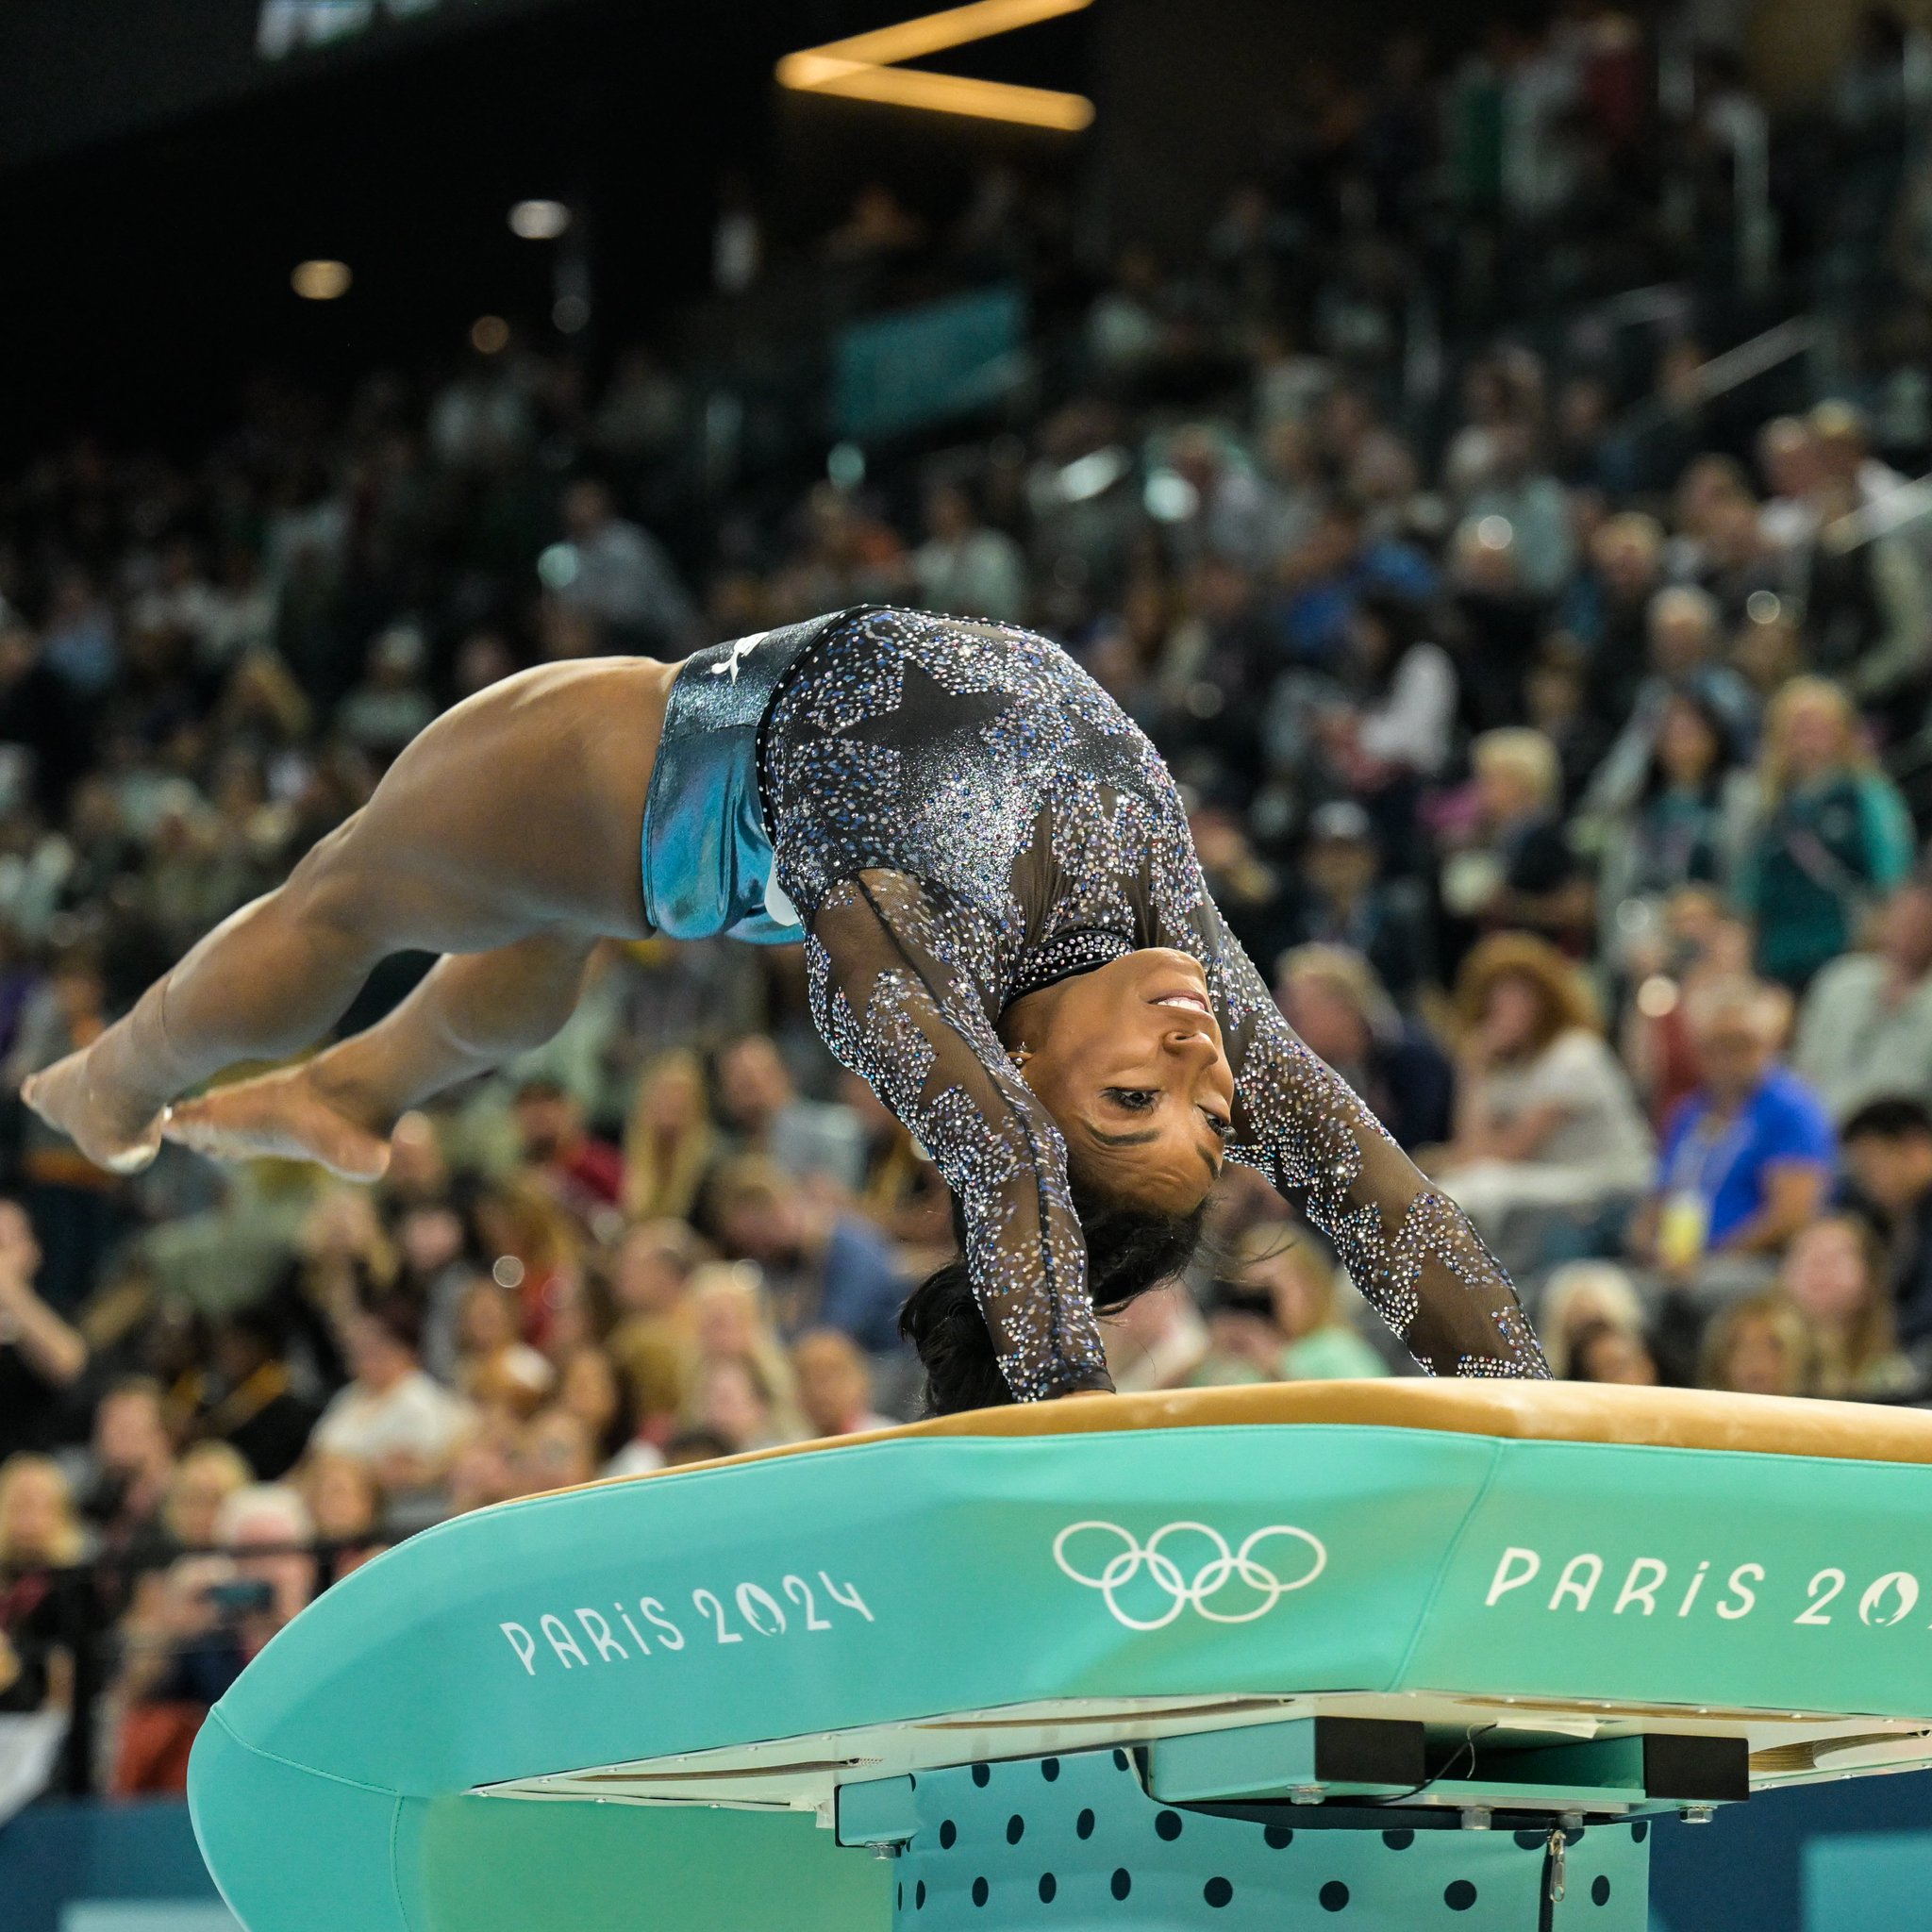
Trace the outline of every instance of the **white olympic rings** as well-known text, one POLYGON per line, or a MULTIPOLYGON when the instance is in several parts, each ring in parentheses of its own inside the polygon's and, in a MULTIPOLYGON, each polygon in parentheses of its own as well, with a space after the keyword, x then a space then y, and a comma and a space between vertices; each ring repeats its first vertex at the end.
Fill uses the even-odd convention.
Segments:
POLYGON ((1190 1606, 1208 1621, 1224 1624, 1246 1623, 1263 1616, 1284 1595, 1312 1582, 1324 1570, 1328 1553, 1319 1537, 1292 1525, 1274 1524, 1256 1530, 1233 1552, 1221 1533, 1201 1522, 1173 1522, 1156 1532, 1144 1545, 1125 1528, 1105 1520, 1085 1520, 1064 1527, 1054 1540, 1053 1554, 1058 1567, 1075 1583, 1102 1591, 1112 1617, 1130 1629, 1148 1632, 1168 1626, 1190 1606), (1286 1582, 1251 1554, 1257 1545, 1272 1536, 1297 1539, 1310 1549, 1314 1559, 1305 1574, 1286 1582), (1075 1568, 1064 1552, 1070 1539, 1088 1531, 1107 1532, 1124 1544, 1096 1575, 1075 1568), (1130 1615, 1121 1605, 1118 1592, 1143 1569, 1171 1600, 1163 1612, 1150 1620, 1130 1615), (1203 1562, 1191 1580, 1160 1547, 1168 1538, 1191 1531, 1208 1539, 1217 1553, 1203 1562), (1208 1603, 1234 1577, 1261 1595, 1259 1603, 1237 1611, 1219 1611, 1208 1603))

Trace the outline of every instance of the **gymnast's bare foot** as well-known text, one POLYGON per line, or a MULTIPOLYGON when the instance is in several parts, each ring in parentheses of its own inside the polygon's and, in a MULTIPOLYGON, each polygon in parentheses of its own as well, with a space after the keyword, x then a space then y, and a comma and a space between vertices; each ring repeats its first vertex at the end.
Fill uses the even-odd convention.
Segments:
POLYGON ((104 1076, 97 1046, 78 1050, 23 1081, 22 1100, 49 1125, 69 1137, 91 1161, 110 1172, 126 1174, 142 1171, 155 1158, 161 1140, 160 1109, 154 1100, 123 1094, 104 1076))
POLYGON ((372 1181, 382 1177, 391 1155, 387 1139, 323 1095, 306 1068, 294 1068, 224 1087, 200 1098, 177 1104, 167 1111, 161 1129, 167 1139, 218 1159, 276 1158, 313 1161, 348 1180, 372 1181))

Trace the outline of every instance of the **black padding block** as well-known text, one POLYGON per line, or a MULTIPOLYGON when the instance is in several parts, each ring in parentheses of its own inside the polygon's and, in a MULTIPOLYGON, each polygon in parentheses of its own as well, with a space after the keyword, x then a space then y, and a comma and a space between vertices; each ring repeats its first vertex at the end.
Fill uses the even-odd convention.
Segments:
POLYGON ((1739 1738, 1649 1734, 1643 1737, 1643 1788, 1649 1797, 1709 1803, 1743 1801, 1750 1795, 1747 1740, 1739 1738))
POLYGON ((1426 1774, 1424 1763, 1425 1733, 1422 1723, 1324 1716, 1315 1719, 1314 1760, 1316 1780, 1323 1783, 1411 1786, 1420 1784, 1426 1774))

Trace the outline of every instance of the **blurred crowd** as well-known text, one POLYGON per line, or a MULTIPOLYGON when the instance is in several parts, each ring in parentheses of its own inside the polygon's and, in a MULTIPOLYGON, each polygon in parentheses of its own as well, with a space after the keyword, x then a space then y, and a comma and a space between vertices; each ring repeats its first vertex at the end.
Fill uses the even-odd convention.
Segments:
MULTIPOLYGON (((1301 75, 1274 149, 1183 259, 1094 249, 1057 191, 994 168, 949 219, 869 186, 830 237, 781 247, 741 189, 726 195, 706 326, 604 358, 496 327, 448 367, 374 373, 344 399, 263 379, 207 448, 160 454, 81 437, 0 476, 0 1047, 8 1084, 94 1037, 174 958, 361 804, 398 748, 442 708, 527 663, 614 650, 667 655, 847 604, 881 600, 1031 625, 1061 641, 1154 736, 1185 789, 1214 894, 1299 1030, 1474 1219, 1519 1279, 1560 1376, 1877 1401, 1920 1399, 1932 1345, 1932 516, 1915 474, 1932 452, 1932 120, 1924 47, 1874 11, 1823 118, 1774 123, 1724 49, 1692 49, 1587 3, 1441 62, 1400 41, 1372 81, 1301 75), (1027 290, 1033 332, 1010 390, 972 420, 805 464, 761 423, 758 345, 774 289, 890 308, 998 276, 1027 290)), ((451 1514, 593 1479, 868 1428, 913 1412, 915 1378, 894 1326, 907 1288, 952 1251, 951 1204, 925 1155, 812 1035, 794 952, 653 941, 613 950, 555 1042, 400 1124, 387 1178, 350 1190, 292 1165, 217 1171, 175 1148, 133 1180, 102 1174, 10 1107, 0 1162, 0 1711, 64 1710, 70 1789, 174 1790, 206 1708, 303 1602, 396 1540, 451 1514)), ((1406 1372, 1323 1244, 1250 1174, 1217 1204, 1216 1260, 1110 1324, 1121 1389, 1406 1372)), ((385 1012, 427 963, 403 958, 375 974, 343 1027, 385 1012)))

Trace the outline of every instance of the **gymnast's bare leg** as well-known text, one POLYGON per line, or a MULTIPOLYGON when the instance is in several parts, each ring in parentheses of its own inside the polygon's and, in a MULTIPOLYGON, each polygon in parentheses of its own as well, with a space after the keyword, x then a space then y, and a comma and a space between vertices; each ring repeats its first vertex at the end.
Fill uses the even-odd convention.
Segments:
POLYGON ((306 1155, 356 1178, 380 1174, 396 1115, 432 1092, 547 1039, 572 1011, 589 958, 601 939, 644 936, 640 848, 642 811, 676 664, 621 658, 540 667, 475 695, 434 722, 400 755, 365 807, 305 855, 286 882, 219 924, 94 1043, 26 1080, 23 1099, 102 1167, 132 1173, 152 1159, 164 1134, 217 1155, 306 1155), (313 1044, 342 1013, 378 959, 413 948, 447 955, 388 1020, 301 1066, 168 1110, 172 1102, 236 1062, 284 1058, 313 1044))

